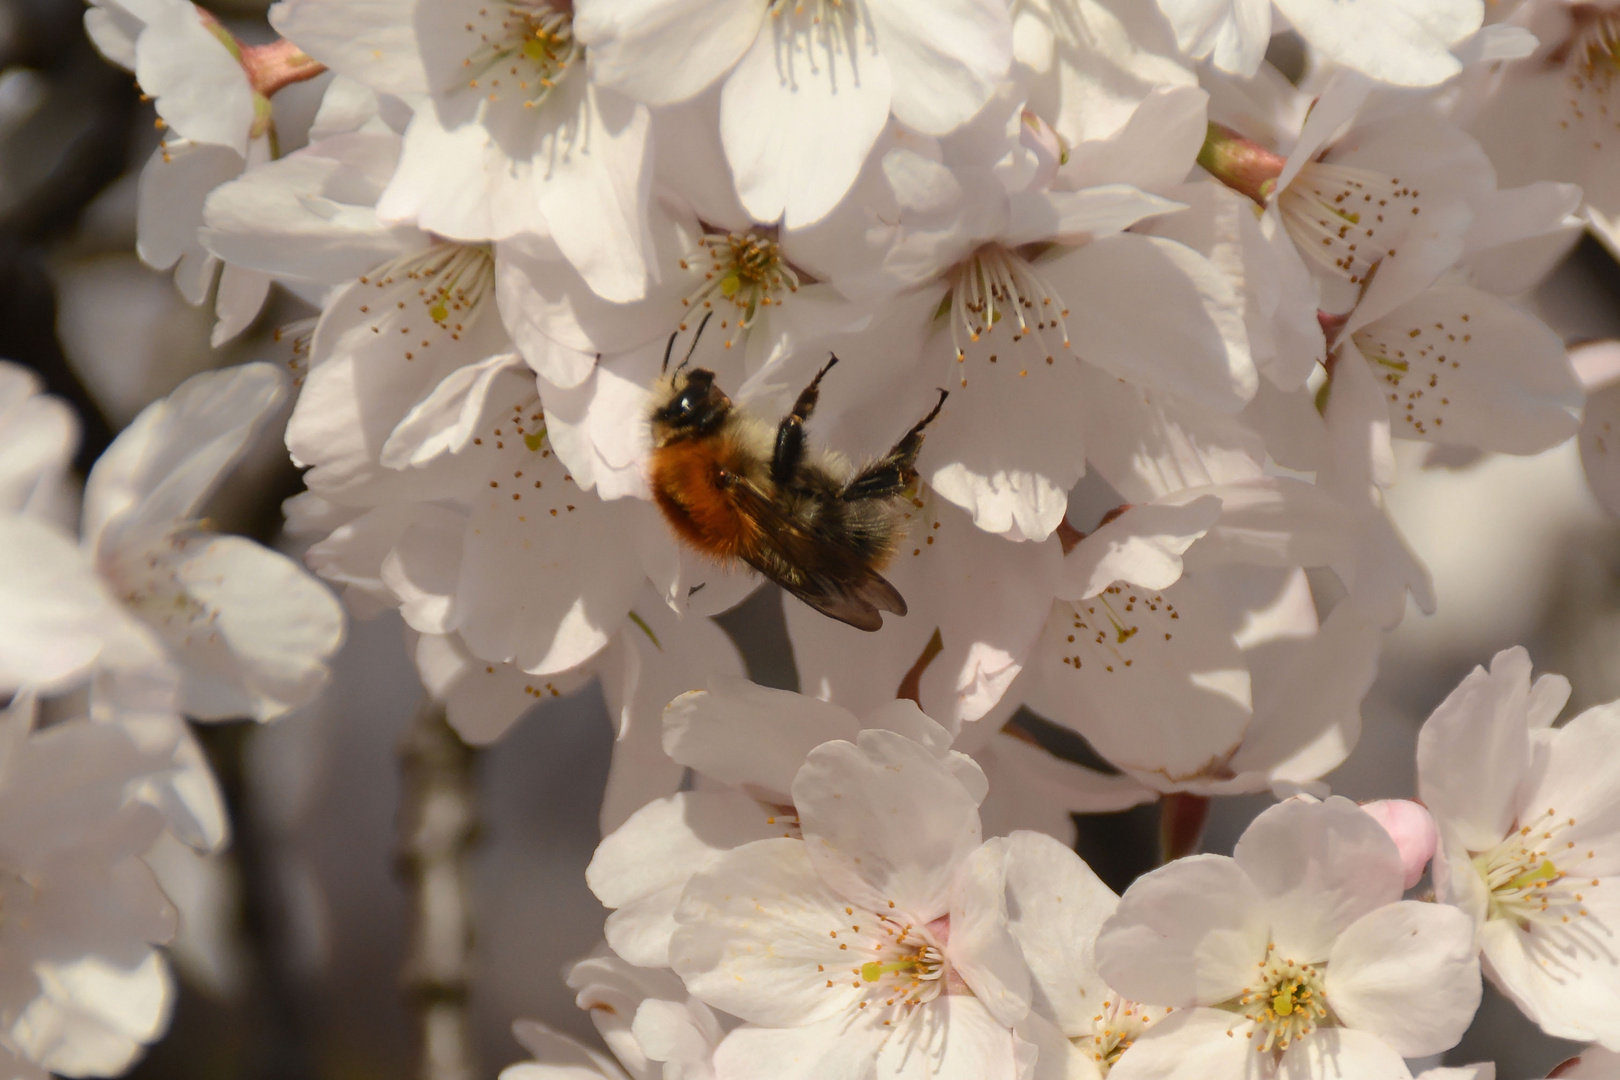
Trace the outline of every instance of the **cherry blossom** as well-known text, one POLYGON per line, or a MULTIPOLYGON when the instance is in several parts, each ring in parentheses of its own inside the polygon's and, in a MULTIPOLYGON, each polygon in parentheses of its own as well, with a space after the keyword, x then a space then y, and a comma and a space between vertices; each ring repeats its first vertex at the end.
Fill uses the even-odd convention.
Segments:
POLYGON ((1177 1007, 1138 1038, 1109 1075, 1117 1080, 1173 1075, 1180 1063, 1195 1055, 1212 1076, 1411 1076, 1401 1059, 1445 1051, 1461 1037, 1481 998, 1479 971, 1468 921, 1445 906, 1401 900, 1403 869, 1394 843, 1376 822, 1347 800, 1335 798, 1319 803, 1291 800, 1257 816, 1239 841, 1233 857, 1202 855, 1178 860, 1133 882, 1097 938, 1098 969, 1110 984, 1145 1004, 1177 1007))
POLYGON ((1620 1048, 1620 964, 1604 945, 1612 909, 1615 793, 1602 765, 1620 731, 1620 716, 1611 704, 1587 710, 1560 728, 1551 726, 1569 698, 1569 682, 1558 675, 1545 675, 1531 683, 1529 654, 1517 647, 1496 654, 1488 671, 1476 667, 1433 713, 1421 730, 1418 747, 1419 793, 1434 816, 1441 840, 1434 873, 1437 895, 1473 919, 1487 974, 1522 1010, 1551 1034, 1620 1048))
POLYGON ((652 105, 685 101, 721 78, 719 121, 721 141, 743 205, 754 218, 795 228, 819 221, 844 197, 891 116, 904 125, 928 135, 943 135, 966 123, 985 105, 1012 62, 1012 31, 1006 7, 984 0, 953 0, 923 10, 897 0, 789 5, 765 0, 742 0, 711 6, 676 0, 586 0, 578 5, 579 36, 591 58, 593 79, 652 105))
POLYGON ((601 901, 613 910, 604 929, 609 945, 626 960, 646 966, 668 966, 677 905, 692 875, 723 853, 759 839, 802 836, 791 788, 810 751, 827 742, 856 740, 862 730, 888 730, 905 736, 936 753, 951 771, 983 786, 978 767, 950 747, 953 733, 924 715, 910 701, 893 701, 863 717, 830 703, 716 674, 707 690, 690 691, 670 701, 662 720, 662 748, 671 761, 694 770, 699 779, 693 789, 646 802, 604 839, 587 870, 586 880, 601 901))
MULTIPOLYGON (((1549 1034, 1593 1044, 1568 1075, 1601 1070, 1620 1049, 1620 974, 1609 942, 1615 705, 1553 725, 1570 687, 1511 649, 1464 679, 1419 735, 1417 796, 1356 805, 1327 788, 1361 738, 1363 702, 1406 610, 1437 606, 1429 571, 1386 507, 1403 441, 1431 443, 1425 470, 1485 454, 1542 455, 1574 436, 1598 502, 1619 511, 1613 341, 1577 347, 1542 286, 1585 229, 1618 254, 1616 4, 1525 1, 1440 0, 278 0, 259 26, 179 0, 88 0, 86 33, 153 103, 162 141, 127 190, 140 256, 211 313, 218 346, 275 310, 279 360, 204 373, 142 410, 76 487, 76 418, 22 369, 0 362, 0 816, 0 1027, 19 1076, 118 1074, 165 1025, 173 991, 157 943, 174 921, 140 856, 223 847, 232 824, 189 721, 286 716, 320 695, 343 635, 342 607, 361 619, 393 612, 416 677, 462 741, 494 753, 515 724, 567 695, 600 691, 614 743, 586 884, 607 909, 601 943, 565 976, 608 1050, 527 1019, 514 1028, 528 1054, 502 1080, 1133 1080, 1179 1076, 1402 1079, 1457 1044, 1480 1003, 1482 973, 1549 1034), (799 694, 748 681, 754 648, 725 616, 761 579, 686 545, 659 515, 649 471, 653 402, 675 364, 709 370, 739 411, 773 427, 823 371, 804 429, 833 466, 878 457, 935 405, 884 574, 908 611, 867 634, 782 597, 799 694), (1219 795, 1281 798, 1253 819, 1232 854, 1177 857, 1115 894, 1074 852, 1078 816, 1157 802, 1166 828, 1219 795), (303 563, 204 521, 213 495, 271 427, 302 478, 282 512, 303 563)), ((1484 1064, 1429 1069, 1421 1080, 1491 1080, 1484 1064)))
POLYGON ((91 716, 126 726, 146 752, 171 756, 177 771, 151 787, 148 797, 168 812, 178 835, 192 843, 217 847, 227 834, 223 810, 209 770, 183 719, 274 718, 312 699, 328 678, 327 662, 342 640, 342 615, 332 597, 290 559, 242 537, 216 535, 196 517, 263 420, 285 398, 283 379, 270 365, 252 365, 195 377, 142 413, 95 464, 85 486, 81 541, 45 521, 24 515, 0 516, 0 534, 12 571, 0 577, 8 618, 0 642, 0 685, 54 691, 91 681, 91 716))
POLYGON ((792 783, 803 838, 762 839, 725 853, 692 876, 674 913, 678 928, 670 945, 671 964, 693 995, 750 1023, 729 1033, 716 1052, 717 1077, 754 1076, 766 1061, 794 1076, 898 1076, 916 1067, 938 1076, 1015 1077, 1020 1055, 1011 1027, 1029 1008, 1029 974, 1007 929, 999 882, 987 878, 974 791, 928 748, 895 733, 868 730, 851 743, 839 740, 814 749, 792 783))
POLYGON ((141 859, 164 826, 160 814, 130 797, 134 786, 169 769, 166 760, 143 753, 122 727, 73 718, 36 731, 34 697, 19 695, 0 716, 0 860, 5 870, 1 891, 8 914, 0 933, 0 1001, 5 1017, 3 1056, 14 1075, 42 1080, 52 1072, 71 1076, 112 1076, 124 1072, 167 1027, 175 990, 166 962, 153 946, 174 936, 176 915, 141 859))
POLYGON ((650 173, 647 157, 648 111, 588 77, 589 56, 574 32, 572 5, 533 0, 487 5, 471 0, 437 4, 282 1, 271 21, 322 63, 380 93, 406 97, 415 105, 398 167, 379 201, 379 213, 387 220, 408 220, 451 240, 479 242, 530 234, 549 238, 601 296, 620 301, 637 299, 646 287, 650 238, 643 218, 650 173))

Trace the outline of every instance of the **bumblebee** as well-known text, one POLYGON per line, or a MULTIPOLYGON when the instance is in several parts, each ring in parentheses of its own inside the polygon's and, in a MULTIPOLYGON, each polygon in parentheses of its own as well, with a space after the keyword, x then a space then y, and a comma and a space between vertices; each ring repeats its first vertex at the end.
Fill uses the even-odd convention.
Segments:
POLYGON ((882 626, 882 610, 904 616, 908 608, 902 596, 880 573, 902 544, 908 489, 918 480, 915 465, 927 426, 938 416, 948 393, 882 457, 856 470, 838 456, 808 447, 804 427, 818 401, 820 381, 839 361, 834 354, 798 397, 791 411, 774 426, 734 405, 706 368, 685 369, 686 361, 661 379, 651 419, 650 484, 657 504, 675 532, 696 550, 722 562, 743 561, 818 611, 864 631, 876 631, 882 626))

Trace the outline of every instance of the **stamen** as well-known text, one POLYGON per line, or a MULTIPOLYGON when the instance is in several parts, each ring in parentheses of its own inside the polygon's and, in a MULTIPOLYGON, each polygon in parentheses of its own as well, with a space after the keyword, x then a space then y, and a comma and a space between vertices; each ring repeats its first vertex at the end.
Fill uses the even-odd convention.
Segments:
POLYGON ((1613 109, 1616 82, 1620 77, 1620 20, 1615 13, 1594 6, 1582 5, 1572 11, 1579 29, 1565 62, 1570 89, 1566 103, 1570 114, 1559 120, 1560 127, 1567 130, 1578 126, 1582 138, 1589 140, 1593 149, 1601 149, 1620 126, 1620 110, 1613 109))
MULTIPOLYGON (((801 284, 798 275, 782 256, 777 242, 771 237, 751 233, 705 234, 694 250, 680 262, 681 268, 701 275, 701 281, 681 302, 687 308, 712 311, 722 304, 721 328, 727 332, 724 346, 729 349, 753 326, 762 309, 783 303, 786 294, 796 292, 801 284), (726 314, 723 305, 731 304, 731 314, 726 314)), ((680 329, 688 329, 687 323, 682 321, 680 329)))
POLYGON ((1315 1031, 1318 1026, 1331 1026, 1333 1022, 1326 1000, 1323 975, 1316 965, 1277 959, 1273 950, 1261 964, 1261 978, 1237 999, 1243 1014, 1256 1025, 1252 1037, 1259 1040, 1256 1051, 1286 1050, 1297 1040, 1315 1031))
MULTIPOLYGON (((839 941, 841 954, 847 952, 855 965, 842 969, 856 978, 845 977, 846 984, 864 990, 855 1007, 862 1009, 875 1008, 890 1014, 885 1025, 906 1017, 918 1006, 934 999, 941 991, 948 966, 942 948, 927 929, 897 922, 892 918, 850 908, 845 911, 853 922, 832 932, 839 941)), ((827 987, 838 986, 837 980, 828 978, 827 987)))
POLYGON ((524 108, 538 107, 582 53, 582 48, 572 34, 572 12, 547 0, 509 0, 493 7, 499 21, 486 22, 483 30, 468 22, 467 31, 478 34, 479 44, 462 63, 469 73, 468 88, 487 91, 492 101, 498 99, 502 90, 513 89, 524 96, 524 108))
POLYGON ((955 270, 949 300, 952 341, 959 363, 965 360, 964 334, 970 342, 977 342, 1003 320, 1017 320, 1011 343, 1018 343, 1032 335, 1047 364, 1055 363, 1055 350, 1049 346, 1045 332, 1056 330, 1061 336, 1061 348, 1067 350, 1071 344, 1066 322, 1069 310, 1053 286, 1025 258, 995 243, 981 248, 955 270))
POLYGON ((1544 814, 1517 829, 1491 850, 1472 854, 1472 863, 1490 891, 1486 918, 1512 920, 1523 930, 1561 928, 1586 915, 1585 896, 1597 882, 1576 870, 1592 856, 1561 837, 1576 821, 1572 818, 1559 818, 1555 808, 1548 808, 1544 814))
POLYGON ((1308 163, 1277 199, 1285 227, 1300 249, 1323 266, 1354 285, 1364 285, 1373 269, 1392 252, 1388 246, 1408 219, 1420 214, 1422 207, 1420 192, 1394 178, 1364 169, 1320 162, 1308 163))
MULTIPOLYGON (((813 11, 811 19, 813 24, 820 24, 840 15, 844 6, 843 0, 809 0, 813 11)), ((780 17, 790 9, 794 15, 802 15, 806 9, 805 0, 768 0, 768 9, 771 17, 780 17)))
POLYGON ((1102 1075, 1106 1076, 1119 1059, 1152 1023, 1172 1010, 1166 1009, 1153 1013, 1137 1002, 1115 996, 1104 1002, 1101 1011, 1092 1018, 1094 1027, 1091 1034, 1075 1038, 1072 1043, 1083 1053, 1095 1061, 1102 1075))
POLYGON ((459 332, 469 325, 485 308, 483 301, 491 295, 494 287, 494 260, 488 246, 440 242, 425 250, 401 257, 367 274, 360 282, 385 290, 403 281, 417 283, 415 292, 430 319, 443 328, 452 328, 459 332))

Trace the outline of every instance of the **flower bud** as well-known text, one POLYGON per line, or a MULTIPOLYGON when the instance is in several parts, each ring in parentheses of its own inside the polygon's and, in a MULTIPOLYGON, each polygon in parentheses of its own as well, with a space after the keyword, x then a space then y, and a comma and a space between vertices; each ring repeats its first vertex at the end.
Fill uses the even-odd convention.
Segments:
POLYGON ((1404 871, 1403 888, 1411 889, 1422 877, 1425 869, 1435 851, 1438 831, 1427 809, 1417 802, 1397 799, 1375 801, 1361 804, 1361 808, 1381 824, 1394 841, 1400 853, 1404 871))

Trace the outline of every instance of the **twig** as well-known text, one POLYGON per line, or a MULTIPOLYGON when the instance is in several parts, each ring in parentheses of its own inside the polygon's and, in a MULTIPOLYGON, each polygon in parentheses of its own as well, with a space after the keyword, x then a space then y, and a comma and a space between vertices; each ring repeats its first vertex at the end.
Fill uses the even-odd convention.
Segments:
POLYGON ((1160 852, 1161 864, 1196 853, 1200 850, 1211 801, 1209 797, 1182 792, 1164 794, 1160 801, 1160 852))
POLYGON ((474 1080, 475 1072, 467 1013, 473 926, 465 863, 478 829, 473 753, 448 726, 443 708, 429 700, 420 707, 400 745, 403 786, 399 817, 400 869, 407 880, 412 905, 410 949, 401 978, 417 1024, 419 1080, 474 1080))

